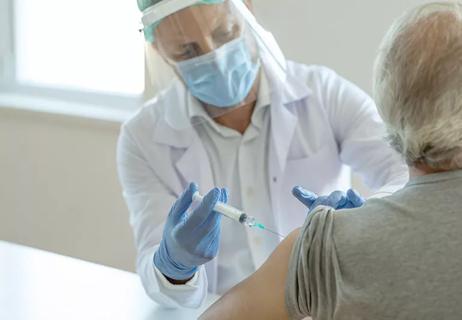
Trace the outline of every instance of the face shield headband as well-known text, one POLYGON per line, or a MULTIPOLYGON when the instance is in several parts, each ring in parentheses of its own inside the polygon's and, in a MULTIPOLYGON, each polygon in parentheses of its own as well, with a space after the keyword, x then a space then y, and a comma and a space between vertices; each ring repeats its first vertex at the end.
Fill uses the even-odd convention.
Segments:
POLYGON ((165 17, 167 17, 181 10, 191 6, 198 5, 202 5, 206 4, 210 5, 223 3, 226 0, 164 0, 148 8, 143 11, 143 15, 141 20, 143 25, 143 30, 146 41, 153 43, 155 42, 155 30, 165 17))

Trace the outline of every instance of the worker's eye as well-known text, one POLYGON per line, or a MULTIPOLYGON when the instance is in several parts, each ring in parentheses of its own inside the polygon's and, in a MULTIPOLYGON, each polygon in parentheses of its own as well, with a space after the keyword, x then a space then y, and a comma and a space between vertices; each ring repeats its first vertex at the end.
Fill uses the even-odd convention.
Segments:
POLYGON ((174 55, 174 57, 173 57, 175 61, 181 61, 191 59, 197 57, 199 53, 198 54, 197 46, 192 43, 187 43, 189 44, 184 44, 180 46, 177 51, 174 55))
POLYGON ((226 43, 235 39, 239 36, 240 32, 240 28, 239 24, 231 22, 221 26, 214 31, 213 34, 213 38, 215 42, 216 43, 220 46, 226 43))

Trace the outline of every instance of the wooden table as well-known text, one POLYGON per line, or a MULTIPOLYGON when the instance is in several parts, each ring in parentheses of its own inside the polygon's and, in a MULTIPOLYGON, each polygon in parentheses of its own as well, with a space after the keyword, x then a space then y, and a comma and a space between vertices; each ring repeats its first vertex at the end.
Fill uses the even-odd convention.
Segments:
POLYGON ((196 319, 205 309, 209 305, 219 297, 213 296, 209 297, 204 307, 198 310, 183 309, 169 310, 161 307, 147 297, 136 274, 115 269, 43 251, 0 241, 0 320, 37 320, 106 319, 110 320, 163 319, 173 320, 196 319))

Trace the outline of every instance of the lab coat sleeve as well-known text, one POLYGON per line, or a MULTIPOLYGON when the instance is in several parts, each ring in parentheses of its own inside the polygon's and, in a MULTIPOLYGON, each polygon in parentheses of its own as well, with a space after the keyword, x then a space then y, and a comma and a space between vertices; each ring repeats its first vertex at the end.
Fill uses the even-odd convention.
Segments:
POLYGON ((362 177, 367 186, 376 192, 372 197, 380 197, 388 195, 402 188, 408 181, 408 169, 401 156, 391 148, 385 139, 386 132, 384 124, 378 113, 375 103, 367 94, 355 85, 339 76, 334 72, 326 68, 322 72, 325 107, 327 111, 330 123, 338 145, 341 161, 349 166, 362 177))
POLYGON ((200 267, 194 278, 185 285, 172 285, 167 280, 155 267, 153 263, 153 256, 161 240, 164 223, 172 205, 176 198, 163 184, 158 178, 127 128, 122 127, 117 150, 117 162, 119 177, 123 190, 123 194, 130 213, 130 223, 133 229, 137 253, 137 271, 147 294, 156 302, 166 307, 180 307, 198 308, 205 300, 207 293, 207 279, 204 266, 200 267))

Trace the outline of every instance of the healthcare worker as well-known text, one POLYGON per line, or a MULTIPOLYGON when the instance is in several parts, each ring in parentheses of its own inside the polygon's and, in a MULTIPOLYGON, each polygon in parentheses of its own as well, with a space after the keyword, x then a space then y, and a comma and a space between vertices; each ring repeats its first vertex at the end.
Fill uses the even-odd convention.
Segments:
MULTIPOLYGON (((166 306, 199 307, 209 292, 221 294, 257 269, 282 239, 270 233, 247 228, 216 213, 213 208, 218 201, 226 202, 254 216, 269 228, 284 235, 303 224, 308 210, 292 194, 293 186, 301 185, 318 194, 327 194, 335 190, 346 190, 350 185, 350 168, 360 174, 368 185, 382 195, 389 194, 402 186, 408 179, 404 162, 383 142, 384 129, 373 102, 368 95, 326 67, 308 66, 286 61, 274 38, 258 24, 252 13, 250 0, 137 0, 143 15, 144 34, 147 41, 147 63, 152 82, 160 93, 122 127, 118 148, 118 169, 124 195, 128 206, 138 252, 137 269, 147 293, 154 300, 166 306), (201 203, 194 203, 191 196, 197 191, 206 196, 201 203)), ((296 196, 309 206, 312 202, 302 189, 295 189, 296 196)), ((332 206, 351 206, 356 200, 340 196, 343 201, 332 206)))

